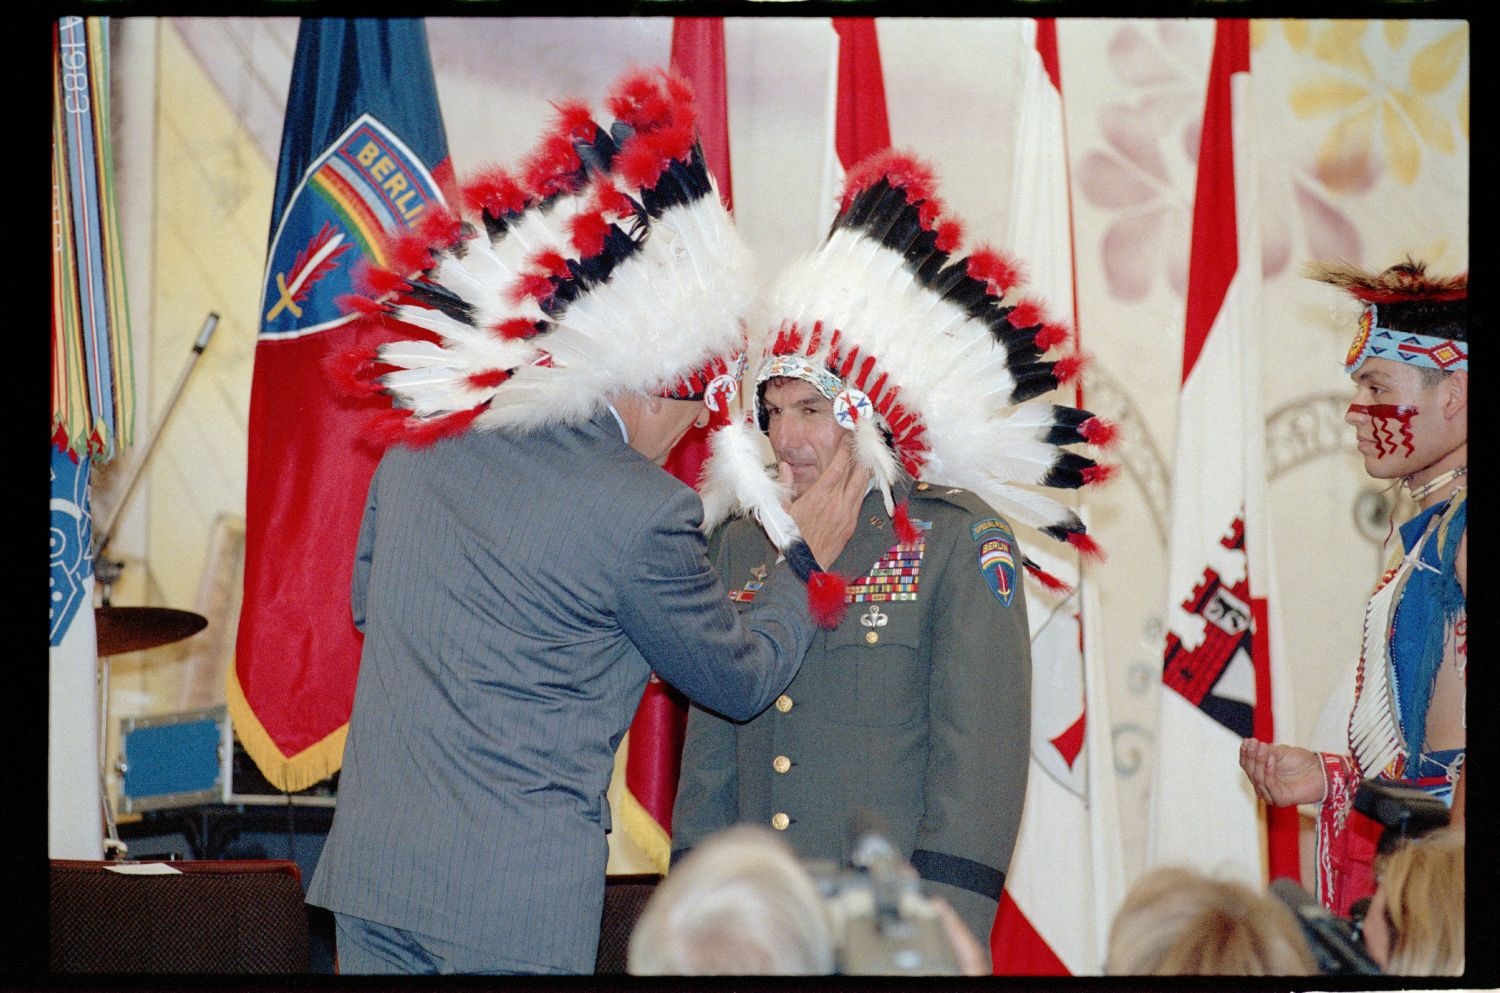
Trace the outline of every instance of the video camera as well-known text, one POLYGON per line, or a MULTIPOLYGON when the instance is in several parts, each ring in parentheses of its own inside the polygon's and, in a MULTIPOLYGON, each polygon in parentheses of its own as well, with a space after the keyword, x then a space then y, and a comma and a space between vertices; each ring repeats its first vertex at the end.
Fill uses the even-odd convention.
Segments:
POLYGON ((1388 854, 1403 841, 1420 836, 1449 823, 1450 813, 1448 806, 1441 800, 1417 788, 1402 786, 1373 779, 1364 779, 1359 783, 1354 800, 1354 809, 1385 827, 1377 847, 1380 854, 1388 854))
MULTIPOLYGON (((1279 879, 1272 882, 1269 890, 1290 908, 1297 919, 1321 973, 1325 975, 1363 975, 1380 974, 1380 969, 1368 954, 1351 921, 1333 914, 1302 887, 1289 879, 1279 879)), ((1421 790, 1372 779, 1361 780, 1354 799, 1354 808, 1384 827, 1377 849, 1379 855, 1387 855, 1406 840, 1420 836, 1449 822, 1449 809, 1443 802, 1421 790)))
POLYGON ((847 975, 961 975, 961 971, 951 939, 929 896, 923 892, 919 875, 890 842, 873 816, 857 812, 850 821, 851 855, 847 865, 825 860, 809 860, 804 863, 823 894, 833 925, 837 973, 847 975))
POLYGON ((1291 879, 1283 878, 1272 881, 1269 890, 1290 909, 1297 920, 1320 973, 1324 975, 1378 975, 1382 972, 1366 950, 1351 921, 1334 915, 1310 893, 1291 879))

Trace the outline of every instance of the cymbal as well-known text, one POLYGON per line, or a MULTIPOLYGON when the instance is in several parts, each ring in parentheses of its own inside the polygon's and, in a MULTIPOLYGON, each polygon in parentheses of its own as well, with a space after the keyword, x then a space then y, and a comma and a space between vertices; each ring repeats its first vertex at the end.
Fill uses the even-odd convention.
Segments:
POLYGON ((168 608, 103 606, 96 608, 95 615, 99 656, 109 656, 148 649, 182 640, 204 629, 207 625, 207 619, 196 613, 168 608))

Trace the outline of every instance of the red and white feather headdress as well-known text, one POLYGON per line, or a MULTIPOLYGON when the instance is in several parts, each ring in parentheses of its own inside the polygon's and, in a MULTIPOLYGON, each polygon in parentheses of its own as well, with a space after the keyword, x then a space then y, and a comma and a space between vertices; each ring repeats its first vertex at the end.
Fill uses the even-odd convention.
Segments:
POLYGON ((657 69, 631 72, 613 86, 606 101, 615 119, 606 131, 577 100, 558 104, 555 122, 517 170, 485 169, 464 186, 465 217, 437 211, 395 246, 393 265, 364 272, 366 295, 345 301, 386 338, 391 324, 405 337, 346 356, 339 374, 352 391, 386 393, 394 405, 377 422, 380 440, 420 444, 469 428, 519 430, 588 419, 614 394, 645 393, 683 399, 702 398, 715 410, 733 399, 743 359, 745 318, 754 288, 751 257, 721 201, 697 140, 692 92, 681 76, 657 69))
POLYGON ((831 231, 820 247, 780 275, 771 287, 750 362, 756 388, 743 416, 714 435, 702 491, 708 528, 735 513, 753 513, 776 545, 784 549, 797 538, 795 525, 783 507, 790 495, 770 477, 761 457, 759 397, 766 379, 787 375, 806 379, 834 403, 836 418, 853 433, 855 455, 873 474, 898 531, 911 529, 903 508, 895 506, 892 491, 901 474, 971 490, 1007 517, 1092 554, 1100 551, 1076 513, 1044 490, 1074 488, 1106 479, 1112 469, 1065 446, 1109 444, 1115 428, 1077 407, 1036 399, 1079 374, 1082 358, 1076 354, 1048 360, 1044 355, 1069 339, 1067 326, 1047 319, 1038 303, 1015 297, 1021 265, 984 246, 960 255, 961 225, 938 200, 930 167, 909 154, 886 150, 852 169, 831 231))

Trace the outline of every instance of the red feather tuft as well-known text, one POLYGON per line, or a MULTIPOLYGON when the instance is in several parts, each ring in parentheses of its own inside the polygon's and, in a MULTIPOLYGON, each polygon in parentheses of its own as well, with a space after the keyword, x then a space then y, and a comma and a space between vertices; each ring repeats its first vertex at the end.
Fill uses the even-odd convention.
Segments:
POLYGON ((529 261, 532 268, 540 272, 565 278, 568 274, 567 261, 560 252, 550 249, 545 249, 536 253, 529 261))
POLYGON ((476 389, 492 389, 501 385, 510 377, 510 371, 499 369, 494 369, 471 374, 466 379, 467 385, 476 389))
POLYGON ((904 191, 908 204, 928 199, 933 185, 932 169, 915 156, 889 148, 870 156, 855 165, 847 175, 841 206, 845 210, 859 193, 883 179, 904 191))
POLYGON ((605 102, 613 114, 639 132, 661 126, 671 116, 672 108, 662 91, 662 84, 666 73, 659 68, 634 70, 624 76, 615 84, 605 102))
POLYGON ((1046 318, 1041 305, 1030 299, 1023 299, 1012 309, 1007 318, 1010 324, 1016 328, 1027 328, 1043 324, 1046 318))
POLYGON ((435 249, 448 249, 461 240, 464 234, 463 221, 444 207, 435 207, 422 215, 414 229, 435 249))
POLYGON ((389 313, 387 305, 381 303, 362 296, 350 294, 336 296, 335 304, 342 312, 353 313, 366 317, 382 316, 389 313))
POLYGON ((392 261, 391 268, 399 272, 408 273, 426 272, 435 265, 428 241, 416 232, 409 232, 395 240, 389 248, 392 261))
POLYGON ((811 574, 807 582, 809 610, 818 626, 830 630, 837 627, 842 621, 847 610, 846 594, 847 590, 847 580, 836 573, 819 571, 811 574))
POLYGON ((529 319, 516 317, 508 319, 497 324, 490 330, 504 340, 515 340, 527 338, 537 333, 536 323, 529 319))
POLYGON ((653 186, 666 168, 667 164, 646 141, 630 141, 617 155, 614 161, 615 172, 622 177, 628 189, 633 190, 645 189, 653 186))
POLYGON ((958 218, 942 218, 938 224, 936 230, 937 235, 935 244, 936 248, 946 253, 952 254, 956 251, 963 238, 963 224, 958 218))
MULTIPOLYGON (((576 215, 568 221, 571 242, 582 258, 590 258, 601 253, 611 226, 600 211, 587 211, 576 215)), ((565 265, 554 274, 561 276, 567 276, 567 270, 565 265)))
POLYGON ((510 172, 498 167, 489 167, 478 174, 467 183, 464 189, 465 202, 473 211, 481 211, 497 219, 524 210, 527 203, 527 195, 523 187, 510 172))
POLYGON ((924 230, 933 230, 943 210, 943 206, 941 202, 935 199, 924 199, 919 201, 909 201, 917 204, 917 208, 919 221, 924 230))
POLYGON ((372 367, 377 361, 377 346, 370 344, 362 344, 331 353, 324 361, 325 373, 338 391, 354 397, 371 396, 381 392, 381 386, 371 381, 372 367))
POLYGON ((883 154, 885 164, 883 170, 884 176, 891 185, 903 189, 908 203, 914 203, 919 200, 935 202, 935 176, 932 167, 922 160, 908 153, 890 150, 883 154))
POLYGON ((1073 381, 1080 375, 1088 361, 1088 357, 1081 353, 1075 352, 1061 358, 1055 363, 1053 373, 1059 385, 1073 381))
POLYGON ((982 246, 968 257, 966 265, 968 274, 972 277, 985 282, 990 293, 997 296, 1001 296, 1024 283, 1024 275, 1022 266, 1018 261, 987 246, 982 246))
POLYGON ((1035 344, 1038 349, 1044 352, 1066 343, 1070 339, 1071 332, 1066 322, 1059 321, 1050 321, 1043 324, 1035 337, 1035 344))
POLYGON ((1042 569, 1028 558, 1024 563, 1027 570, 1042 586, 1050 591, 1066 596, 1073 592, 1072 586, 1042 569))
POLYGON ((1117 474, 1119 466, 1115 464, 1099 464, 1086 467, 1081 470, 1083 485, 1093 485, 1108 482, 1117 474))
POLYGON ((1104 551, 1093 538, 1084 532, 1068 532, 1066 539, 1081 555, 1093 561, 1102 562, 1105 558, 1104 551))
POLYGON ((1116 441, 1118 433, 1117 424, 1094 415, 1079 425, 1078 429, 1081 436, 1091 445, 1101 448, 1107 448, 1116 441))
POLYGON ((544 137, 538 147, 522 163, 525 184, 537 197, 544 197, 561 192, 571 192, 575 187, 574 175, 582 164, 572 142, 565 134, 549 134, 544 137))
MULTIPOLYGON (((423 419, 408 416, 399 421, 389 421, 375 425, 377 437, 387 444, 398 442, 413 448, 427 447, 442 439, 462 433, 487 407, 482 404, 476 407, 433 418, 423 419)), ((399 412, 409 415, 409 411, 399 412)))
POLYGON ((578 99, 566 99, 554 104, 557 117, 557 130, 572 139, 588 141, 593 138, 598 127, 586 102, 578 99))
POLYGON ((533 272, 520 275, 516 282, 507 291, 508 302, 516 306, 529 298, 538 301, 546 300, 552 293, 555 286, 546 274, 533 272))
POLYGON ((365 296, 378 297, 405 294, 410 288, 410 282, 399 274, 388 269, 371 265, 365 260, 361 260, 352 275, 352 282, 365 296))
POLYGON ((368 419, 365 432, 384 448, 401 441, 406 433, 408 421, 412 419, 412 411, 404 409, 386 408, 372 413, 368 419))
POLYGON ((893 527, 899 542, 909 545, 913 545, 918 541, 920 533, 910 520, 908 503, 904 501, 896 506, 893 518, 893 527))
POLYGON ((635 209, 630 200, 625 194, 611 183, 601 179, 595 183, 593 194, 593 202, 601 213, 617 218, 632 214, 635 209))

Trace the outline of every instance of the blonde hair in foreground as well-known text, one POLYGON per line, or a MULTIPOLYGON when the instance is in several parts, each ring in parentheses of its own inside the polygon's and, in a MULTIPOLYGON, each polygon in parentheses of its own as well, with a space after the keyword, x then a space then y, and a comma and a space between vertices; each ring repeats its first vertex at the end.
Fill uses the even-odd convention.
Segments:
POLYGON ((1391 855, 1379 871, 1378 890, 1384 894, 1384 906, 1391 943, 1385 973, 1395 975, 1460 975, 1464 968, 1464 904, 1465 882, 1464 833, 1458 829, 1441 829, 1407 843, 1391 855))
POLYGON ((1148 871, 1131 887, 1113 922, 1105 971, 1108 975, 1313 975, 1318 970, 1291 910, 1273 897, 1238 882, 1217 880, 1184 868, 1164 867, 1148 871))
POLYGON ((787 845, 766 828, 742 824, 714 834, 676 865, 651 896, 629 940, 627 972, 637 975, 828 975, 834 971, 833 936, 824 902, 816 884, 787 845))

